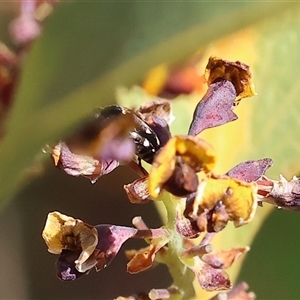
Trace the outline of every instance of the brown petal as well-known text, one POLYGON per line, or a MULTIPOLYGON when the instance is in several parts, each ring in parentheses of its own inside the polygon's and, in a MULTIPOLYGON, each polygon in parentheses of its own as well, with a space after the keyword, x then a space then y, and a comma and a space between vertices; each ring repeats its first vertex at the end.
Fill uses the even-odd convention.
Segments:
POLYGON ((148 176, 144 176, 146 177, 140 178, 129 184, 125 185, 123 187, 131 203, 147 203, 150 199, 151 201, 150 195, 148 189, 148 176))
POLYGON ((295 176, 288 182, 281 174, 279 181, 271 180, 265 176, 260 180, 257 181, 258 187, 258 194, 263 197, 259 197, 262 202, 266 202, 276 206, 277 207, 289 210, 300 211, 300 180, 295 176))
POLYGON ((162 247, 162 245, 156 245, 152 244, 147 247, 141 249, 137 251, 136 250, 126 251, 126 255, 130 260, 127 265, 127 271, 132 274, 135 274, 148 269, 152 266, 155 259, 155 255, 162 247))
POLYGON ((108 266, 115 257, 119 251, 124 242, 135 235, 138 230, 134 228, 122 226, 110 225, 106 225, 103 224, 95 226, 98 232, 99 239, 97 244, 95 253, 94 254, 94 258, 97 262, 96 266, 96 270, 99 271, 108 266))
POLYGON ((233 85, 230 81, 225 80, 221 80, 210 85, 205 95, 200 101, 196 107, 193 115, 193 119, 190 126, 188 133, 191 135, 197 135, 206 129, 222 125, 235 120, 239 117, 232 111, 233 109, 233 104, 236 98, 236 92, 233 85))
POLYGON ((233 248, 229 250, 223 250, 205 254, 200 258, 205 262, 214 268, 221 269, 226 269, 230 267, 241 255, 249 251, 251 249, 248 247, 241 247, 239 248, 233 248))
POLYGON ((242 282, 232 288, 232 290, 226 293, 224 292, 222 292, 209 299, 210 300, 218 300, 222 299, 233 300, 253 300, 257 297, 256 296, 253 292, 247 292, 247 291, 249 288, 248 284, 246 282, 242 282))
POLYGON ((190 239, 198 237, 200 233, 191 221, 183 216, 181 213, 177 212, 176 216, 176 220, 175 222, 176 226, 176 230, 184 237, 190 239))
POLYGON ((207 264, 203 263, 199 263, 194 266, 190 267, 195 274, 198 281, 200 285, 204 290, 208 291, 212 291, 225 290, 230 288, 231 287, 231 283, 228 275, 224 270, 216 269, 213 268, 207 264))
POLYGON ((70 151, 69 147, 63 142, 59 142, 53 149, 51 154, 54 161, 55 166, 72 176, 84 176, 88 178, 94 183, 99 177, 112 171, 119 166, 119 162, 115 160, 104 160, 100 161, 89 156, 76 154, 70 151))
POLYGON ((198 178, 196 172, 190 167, 186 164, 176 164, 175 168, 171 176, 162 186, 162 188, 174 195, 178 197, 186 197, 190 194, 196 192, 198 185, 198 178))
POLYGON ((228 80, 232 82, 236 90, 237 95, 236 100, 237 101, 241 99, 246 97, 250 97, 256 95, 254 85, 252 82, 252 75, 249 69, 249 66, 245 64, 238 61, 232 62, 214 57, 211 57, 206 67, 206 73, 207 81, 209 85, 217 80, 223 79, 228 80))
POLYGON ((251 160, 243 162, 237 165, 226 173, 227 176, 238 179, 248 182, 251 182, 256 181, 264 175, 267 170, 271 167, 273 163, 272 159, 268 158, 264 158, 264 159, 255 160, 251 160))
POLYGON ((137 111, 136 111, 138 115, 142 117, 143 120, 150 116, 155 116, 164 119, 169 126, 172 123, 175 118, 172 112, 171 104, 168 100, 162 99, 157 99, 157 100, 150 102, 145 103, 140 106, 137 111))

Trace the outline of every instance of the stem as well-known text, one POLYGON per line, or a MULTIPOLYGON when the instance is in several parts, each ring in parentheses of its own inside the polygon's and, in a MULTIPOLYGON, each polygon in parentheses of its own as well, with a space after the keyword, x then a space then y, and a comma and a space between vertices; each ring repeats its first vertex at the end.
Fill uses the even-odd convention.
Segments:
POLYGON ((186 250, 183 254, 191 257, 196 256, 201 256, 205 254, 210 253, 213 251, 213 246, 210 244, 206 244, 208 245, 200 246, 202 245, 195 246, 186 250))
POLYGON ((182 295, 182 299, 190 299, 194 297, 195 293, 193 285, 193 281, 195 277, 194 274, 180 259, 184 250, 184 239, 177 231, 175 222, 178 209, 182 210, 184 207, 185 199, 177 198, 168 193, 164 193, 161 200, 162 200, 164 204, 167 211, 167 220, 166 229, 168 229, 170 236, 168 245, 168 249, 166 253, 160 257, 160 255, 158 252, 157 258, 167 265, 170 273, 173 279, 173 285, 177 287, 182 295))
POLYGON ((169 234, 167 230, 163 228, 158 228, 156 229, 152 229, 138 230, 137 233, 133 236, 131 237, 134 238, 144 239, 147 238, 160 238, 168 236, 168 234, 169 234))

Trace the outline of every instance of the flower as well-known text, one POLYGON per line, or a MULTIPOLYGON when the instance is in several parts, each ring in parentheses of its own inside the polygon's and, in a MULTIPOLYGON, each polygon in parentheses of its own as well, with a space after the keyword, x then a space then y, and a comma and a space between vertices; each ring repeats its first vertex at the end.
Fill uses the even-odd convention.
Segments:
POLYGON ((133 228, 113 225, 102 225, 92 226, 87 224, 80 220, 62 214, 58 212, 53 212, 48 214, 45 227, 42 233, 43 238, 48 247, 48 251, 59 256, 56 264, 58 277, 63 280, 75 280, 83 274, 88 273, 94 266, 98 272, 108 266, 113 259, 117 254, 123 243, 128 239, 136 234, 138 230, 133 228))
POLYGON ((76 154, 71 151, 65 142, 59 142, 51 151, 51 155, 53 159, 55 166, 72 176, 83 176, 89 178, 92 183, 96 182, 99 177, 109 173, 119 166, 119 161, 112 159, 105 159, 99 160, 92 157, 91 156, 76 154))
POLYGON ((197 190, 198 180, 196 173, 202 170, 209 172, 213 167, 215 163, 215 153, 212 147, 205 140, 192 136, 173 136, 155 157, 149 176, 149 193, 153 198, 157 198, 161 190, 165 189, 175 195, 183 197, 197 190))

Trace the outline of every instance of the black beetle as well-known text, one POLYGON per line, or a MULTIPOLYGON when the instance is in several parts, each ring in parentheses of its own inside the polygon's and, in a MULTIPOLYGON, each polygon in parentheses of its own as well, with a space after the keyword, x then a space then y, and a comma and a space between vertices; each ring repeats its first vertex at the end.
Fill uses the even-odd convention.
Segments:
POLYGON ((136 154, 140 160, 143 160, 150 164, 153 162, 154 157, 156 153, 162 146, 160 140, 155 132, 144 120, 131 110, 121 106, 117 105, 111 105, 100 109, 96 113, 96 118, 102 122, 106 120, 109 122, 113 120, 113 118, 118 116, 121 114, 133 113, 134 119, 135 127, 129 134, 136 146, 136 154))

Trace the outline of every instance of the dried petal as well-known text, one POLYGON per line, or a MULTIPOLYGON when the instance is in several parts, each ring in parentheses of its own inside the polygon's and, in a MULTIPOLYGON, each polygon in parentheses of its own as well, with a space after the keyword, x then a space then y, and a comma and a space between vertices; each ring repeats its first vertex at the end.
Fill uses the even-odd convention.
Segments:
POLYGON ((208 253, 203 255, 201 258, 204 262, 208 264, 214 268, 221 269, 226 269, 230 267, 241 255, 249 251, 251 249, 248 247, 241 247, 239 248, 233 248, 229 250, 224 250, 208 253))
POLYGON ((84 176, 88 178, 93 182, 94 182, 101 176, 109 173, 119 166, 119 162, 115 160, 106 160, 104 159, 100 161, 89 156, 81 155, 76 154, 70 151, 69 147, 63 142, 59 142, 53 149, 51 155, 54 161, 55 166, 72 176, 84 176))
POLYGON ((150 195, 148 189, 148 176, 146 176, 136 180, 130 184, 124 185, 124 189, 131 203, 147 203, 150 199, 151 201, 150 195))
POLYGON ((203 170, 208 173, 214 166, 215 162, 215 153, 211 146, 206 142, 199 138, 188 136, 176 136, 171 138, 165 146, 156 154, 149 176, 149 191, 151 196, 155 198, 157 197, 163 187, 173 175, 175 170, 183 164, 179 163, 180 160, 191 168, 196 172, 203 170))
POLYGON ((134 228, 121 226, 109 225, 97 225, 96 228, 98 232, 99 239, 94 256, 94 258, 97 262, 96 266, 96 270, 99 271, 104 268, 108 266, 113 259, 117 254, 121 247, 123 243, 136 234, 138 230, 134 228))
POLYGON ((300 209, 300 181, 295 175, 291 181, 287 181, 281 174, 280 176, 280 181, 275 181, 270 179, 264 176, 262 179, 257 181, 258 185, 258 193, 263 196, 261 200, 262 202, 266 202, 281 208, 288 210, 292 210, 299 211, 300 209))
POLYGON ((228 274, 223 270, 215 269, 199 260, 201 259, 196 257, 195 259, 196 263, 195 266, 189 268, 195 273, 197 279, 199 283, 202 288, 203 289, 207 291, 212 291, 225 290, 230 288, 231 287, 231 283, 228 274))
POLYGON ((256 181, 264 175, 267 170, 271 167, 273 163, 272 159, 268 158, 263 158, 265 159, 254 160, 250 160, 239 164, 227 172, 226 175, 232 178, 234 178, 242 180, 247 182, 251 182, 256 181))
POLYGON ((212 298, 209 299, 212 300, 219 300, 223 299, 230 300, 253 300, 257 297, 256 296, 253 292, 247 292, 247 289, 249 289, 249 287, 247 283, 246 282, 242 282, 232 288, 229 292, 225 293, 226 292, 222 292, 216 295, 212 298))
POLYGON ((48 247, 48 252, 55 254, 60 254, 62 250, 66 248, 66 244, 63 237, 66 235, 71 235, 74 227, 76 224, 76 220, 73 218, 62 214, 58 212, 49 213, 46 222, 42 235, 43 238, 48 247))
POLYGON ((162 99, 157 99, 157 100, 150 102, 145 103, 140 106, 136 112, 143 120, 150 116, 155 116, 164 119, 168 125, 172 125, 171 124, 175 118, 172 112, 171 104, 168 100, 162 99))
POLYGON ((224 176, 217 178, 209 178, 200 183, 193 205, 193 211, 190 215, 191 217, 195 217, 204 211, 214 211, 216 206, 224 205, 227 213, 231 221, 233 221, 236 227, 250 222, 254 216, 257 207, 256 188, 254 184, 248 183, 224 176))
POLYGON ((66 281, 72 281, 77 279, 83 275, 88 273, 88 271, 86 272, 79 272, 76 268, 75 260, 76 262, 76 260, 80 254, 80 250, 78 251, 62 250, 62 251, 59 257, 56 262, 57 275, 61 280, 66 281))
MULTIPOLYGON (((87 271, 83 267, 90 257, 94 251, 98 242, 98 235, 97 230, 93 227, 80 221, 57 212, 48 213, 48 217, 43 231, 42 236, 46 243, 48 247, 49 252, 56 254, 60 254, 64 250, 68 250, 71 252, 75 252, 80 255, 75 260, 71 262, 76 264, 76 268, 79 272, 83 272, 87 271)), ((73 255, 72 253, 69 255, 73 255)))
POLYGON ((112 260, 116 255, 124 242, 136 234, 138 230, 133 228, 111 225, 98 225, 94 227, 84 223, 71 217, 66 216, 57 212, 53 212, 48 215, 47 221, 44 229, 42 235, 51 253, 60 254, 56 264, 58 276, 63 280, 74 280, 80 277, 81 273, 88 273, 91 268, 96 267, 97 271, 107 267, 112 260))
POLYGON ((222 125, 235 120, 239 117, 232 111, 234 102, 236 98, 236 92, 234 87, 231 82, 226 80, 221 81, 217 82, 210 85, 206 93, 202 99, 198 104, 195 109, 192 122, 189 129, 188 134, 191 135, 197 135, 206 129, 222 125))
POLYGON ((231 81, 235 88, 237 96, 236 101, 246 97, 250 97, 256 95, 254 85, 252 82, 252 75, 249 69, 249 66, 245 64, 238 61, 232 62, 214 57, 211 57, 206 67, 206 76, 208 84, 209 85, 217 81, 221 80, 226 80, 231 81))
POLYGON ((176 164, 175 168, 171 176, 162 186, 162 188, 174 195, 178 197, 185 197, 192 193, 196 192, 198 185, 198 178, 195 171, 190 167, 186 164, 176 164))
POLYGON ((152 266, 155 259, 155 256, 158 251, 163 247, 163 244, 156 245, 152 244, 151 243, 148 247, 140 249, 141 250, 134 250, 126 251, 126 255, 130 260, 127 265, 127 271, 132 274, 135 274, 148 269, 152 266))
POLYGON ((176 217, 175 226, 176 224, 176 230, 184 237, 190 239, 198 237, 200 233, 199 230, 197 230, 196 226, 188 219, 184 217, 181 213, 177 212, 176 217))

